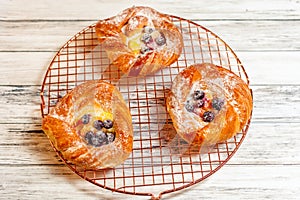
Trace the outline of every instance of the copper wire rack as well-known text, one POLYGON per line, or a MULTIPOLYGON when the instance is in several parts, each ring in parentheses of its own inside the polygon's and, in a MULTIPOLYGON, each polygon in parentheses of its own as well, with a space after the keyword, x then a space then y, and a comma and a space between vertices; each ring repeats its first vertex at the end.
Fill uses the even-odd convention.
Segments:
POLYGON ((117 86, 128 104, 132 117, 134 129, 134 141, 132 154, 123 164, 112 169, 96 170, 82 170, 65 160, 58 151, 54 148, 60 157, 70 169, 84 179, 96 185, 111 191, 135 195, 149 196, 153 199, 160 199, 162 195, 183 189, 200 182, 216 172, 234 155, 245 137, 249 126, 250 120, 241 132, 234 137, 223 143, 219 143, 207 150, 197 153, 186 151, 187 145, 176 136, 170 117, 165 109, 165 98, 173 80, 179 72, 191 64, 207 62, 219 65, 230 70, 242 78, 249 85, 248 77, 239 59, 229 46, 215 34, 204 27, 193 22, 176 16, 170 16, 173 22, 180 30, 183 36, 184 46, 180 59, 167 68, 163 69, 152 75, 144 77, 121 77, 120 72, 116 69, 110 66, 106 53, 97 40, 95 33, 95 24, 88 26, 73 37, 58 51, 49 66, 45 75, 41 91, 41 111, 43 117, 47 115, 52 107, 69 91, 76 86, 88 80, 102 79, 117 86))

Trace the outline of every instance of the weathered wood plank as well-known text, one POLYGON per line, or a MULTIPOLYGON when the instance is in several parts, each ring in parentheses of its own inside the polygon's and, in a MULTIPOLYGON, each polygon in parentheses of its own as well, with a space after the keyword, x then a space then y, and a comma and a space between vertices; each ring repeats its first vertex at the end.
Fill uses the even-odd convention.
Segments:
MULTIPOLYGON (((204 181, 194 186, 182 191, 163 196, 163 199, 182 199, 186 200, 193 199, 271 199, 298 199, 300 192, 300 185, 299 187, 300 175, 299 166, 291 165, 277 165, 271 166, 267 165, 263 166, 253 165, 240 165, 236 166, 225 166, 219 171, 204 181)), ((96 186, 82 179, 73 173, 65 166, 51 166, 53 165, 43 166, 30 165, 18 166, 10 165, 8 166, 0 166, 0 191, 2 198, 31 200, 32 199, 125 199, 151 199, 148 197, 143 197, 127 195, 112 192, 96 186)))
MULTIPOLYGON (((300 84, 299 74, 300 70, 299 66, 300 60, 299 51, 293 51, 289 52, 275 51, 273 52, 236 52, 238 57, 240 58, 248 74, 251 84, 300 84)), ((0 85, 41 85, 48 66, 55 54, 55 52, 0 52, 0 85)))
MULTIPOLYGON (((277 85, 273 86, 271 85, 259 86, 251 86, 254 96, 254 108, 252 121, 259 123, 263 122, 274 123, 300 123, 300 85, 294 85, 285 86, 277 85)), ((1 103, 0 112, 7 117, 0 119, 0 123, 13 123, 38 123, 41 117, 40 110, 40 105, 41 101, 39 93, 40 87, 38 86, 0 86, 0 105, 1 103)))
MULTIPOLYGON (((300 123, 261 123, 253 122, 250 127, 248 134, 245 140, 236 154, 229 162, 228 165, 300 165, 300 141, 298 135, 300 131, 300 123)), ((47 165, 52 164, 59 165, 63 163, 61 162, 52 148, 45 134, 41 130, 40 124, 1 124, 0 145, 0 152, 6 152, 0 155, 0 165, 47 165)))
POLYGON ((180 16, 192 19, 279 19, 283 18, 288 19, 299 19, 300 14, 300 3, 296 0, 284 1, 286 0, 277 0, 276 3, 269 1, 261 1, 257 0, 251 1, 220 1, 216 0, 206 1, 197 1, 189 0, 185 1, 179 0, 171 1, 162 1, 156 0, 148 2, 143 2, 135 0, 131 1, 122 1, 112 0, 108 2, 104 1, 88 0, 83 3, 79 0, 67 0, 62 2, 54 1, 44 1, 24 4, 21 0, 13 0, 11 1, 1 1, 0 9, 0 19, 5 20, 44 19, 72 19, 76 20, 81 19, 85 20, 90 19, 94 20, 97 19, 111 16, 116 14, 127 7, 142 5, 150 6, 162 12, 180 16))
MULTIPOLYGON (((200 21, 195 21, 195 22, 209 29, 215 33, 232 47, 235 51, 253 51, 278 50, 282 51, 287 50, 300 50, 300 20, 278 21, 200 21)), ((0 51, 57 51, 62 46, 74 35, 86 27, 96 22, 96 20, 92 21, 14 21, 12 22, 0 21, 1 32, 0 35, 0 51)))
POLYGON ((269 52, 236 52, 238 56, 241 60, 249 77, 250 84, 283 84, 281 85, 290 84, 299 84, 300 82, 299 74, 300 72, 299 64, 300 60, 300 52, 298 51, 286 52, 288 51, 271 51, 269 52))

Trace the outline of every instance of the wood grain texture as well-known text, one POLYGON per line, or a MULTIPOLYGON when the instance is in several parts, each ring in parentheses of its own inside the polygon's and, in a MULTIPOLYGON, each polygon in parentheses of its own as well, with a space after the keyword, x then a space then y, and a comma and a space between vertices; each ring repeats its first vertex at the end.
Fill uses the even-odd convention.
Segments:
MULTIPOLYGON (((297 73, 299 69, 300 57, 299 51, 252 51, 251 52, 237 51, 237 55, 241 60, 250 79, 250 84, 285 84, 283 85, 292 84, 300 84, 299 73, 297 73)), ((2 61, 0 64, 0 85, 41 85, 48 67, 56 52, 0 52, 0 60, 2 61)))
MULTIPOLYGON (((256 165, 250 165, 246 167, 236 166, 226 166, 207 180, 195 186, 179 192, 166 195, 164 199, 182 199, 186 200, 191 199, 242 199, 297 199, 297 195, 299 191, 299 178, 300 173, 298 166, 256 165)), ((12 199, 22 199, 26 200, 37 199, 71 199, 102 199, 110 200, 117 199, 149 199, 149 197, 131 196, 117 193, 113 193, 104 189, 95 186, 90 183, 85 181, 74 174, 65 166, 39 165, 31 165, 29 166, 0 166, 0 175, 2 178, 0 189, 2 197, 9 197, 12 199)))
MULTIPOLYGON (((246 138, 241 147, 236 154, 227 165, 240 165, 243 167, 247 167, 247 165, 300 165, 300 158, 299 154, 300 148, 300 142, 296 135, 300 132, 299 124, 282 122, 275 125, 269 125, 271 123, 253 122, 246 138)), ((0 155, 0 165, 58 165, 63 164, 59 160, 56 154, 52 148, 49 141, 42 131, 40 124, 7 124, 1 125, 3 128, 2 132, 9 133, 0 136, 0 150, 7 153, 0 155), (19 153, 15 154, 16 149, 18 149, 19 153)))
MULTIPOLYGON (((286 20, 282 21, 272 20, 255 21, 255 24, 252 20, 240 21, 236 20, 226 21, 211 21, 195 20, 193 21, 207 28, 224 40, 236 51, 268 51, 272 50, 289 51, 300 51, 300 31, 295 31, 295 27, 300 27, 300 20, 286 20)), ((19 51, 56 51, 74 35, 86 27, 97 22, 97 20, 89 21, 9 21, 0 21, 1 32, 0 35, 0 51, 6 51, 10 52, 19 51), (12 30, 16 33, 11 34, 12 30)))
POLYGON ((220 1, 216 0, 206 1, 166 1, 154 0, 145 2, 135 1, 74 0, 58 1, 54 0, 34 1, 11 0, 0 2, 0 112, 2 116, 0 120, 0 199, 136 199, 148 199, 150 198, 113 193, 89 183, 73 173, 61 162, 51 147, 47 138, 41 130, 40 95, 41 84, 47 68, 56 51, 76 33, 99 19, 111 16, 132 5, 148 5, 161 11, 195 21, 214 32, 228 43, 238 55, 247 71, 254 96, 254 106, 252 122, 247 136, 240 148, 230 161, 216 173, 201 183, 182 191, 163 196, 164 199, 298 199, 300 195, 300 83, 300 53, 300 0, 282 0, 272 1, 264 0, 242 1, 230 0, 220 1))
POLYGON ((139 5, 150 6, 162 12, 175 15, 184 16, 190 19, 216 19, 220 20, 233 19, 289 19, 299 19, 300 13, 300 2, 297 0, 277 0, 276 3, 267 0, 239 1, 229 0, 225 1, 213 0, 208 1, 204 0, 195 1, 191 0, 183 1, 179 0, 171 1, 166 1, 154 0, 143 2, 135 0, 127 1, 110 0, 109 2, 104 0, 87 0, 83 2, 79 0, 66 0, 62 2, 57 0, 49 1, 40 1, 33 3, 27 3, 22 6, 22 0, 12 0, 10 1, 1 1, 1 12, 0 19, 5 20, 87 20, 91 19, 96 20, 100 18, 105 18, 118 13, 125 8, 135 5, 139 5))
MULTIPOLYGON (((262 123, 300 123, 300 85, 253 85, 251 88, 254 94, 254 108, 252 120, 253 122, 262 123)), ((41 86, 18 86, 12 85, 10 86, 0 86, 0 102, 2 106, 0 109, 0 113, 6 113, 6 117, 0 119, 0 124, 21 123, 39 123, 41 119, 40 106, 41 100, 39 91, 41 86)))

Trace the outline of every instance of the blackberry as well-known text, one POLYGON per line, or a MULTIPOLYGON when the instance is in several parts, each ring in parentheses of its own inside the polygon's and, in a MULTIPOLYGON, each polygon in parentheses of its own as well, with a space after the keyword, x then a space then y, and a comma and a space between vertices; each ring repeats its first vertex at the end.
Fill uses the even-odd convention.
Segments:
POLYGON ((220 98, 213 98, 212 103, 212 107, 217 110, 220 111, 222 108, 224 104, 224 100, 220 98))
POLYGON ((113 121, 108 119, 109 120, 104 120, 103 122, 104 128, 109 129, 113 127, 113 121))
POLYGON ((107 137, 108 143, 112 143, 115 139, 115 134, 113 133, 109 133, 111 134, 107 134, 107 137))
POLYGON ((198 100, 196 104, 198 108, 200 108, 204 106, 205 105, 205 101, 203 100, 199 100, 199 102, 198 100))
POLYGON ((200 90, 198 90, 194 91, 193 99, 194 98, 196 100, 200 100, 204 98, 205 97, 205 93, 204 92, 200 90))
POLYGON ((96 148, 97 147, 108 144, 108 141, 106 133, 102 132, 103 131, 98 131, 96 134, 95 138, 93 142, 93 144, 96 148))
POLYGON ((92 141, 95 136, 93 132, 92 131, 88 131, 85 135, 85 139, 89 145, 93 145, 93 142, 92 141))
POLYGON ((146 33, 144 33, 141 38, 141 41, 147 44, 147 43, 151 43, 149 42, 153 41, 152 36, 150 34, 146 33))
POLYGON ((83 124, 88 124, 90 120, 90 115, 86 114, 82 116, 81 120, 83 124))
POLYGON ((209 122, 213 121, 214 117, 215 117, 214 113, 210 111, 206 111, 206 113, 205 111, 202 117, 203 121, 205 122, 209 122))
POLYGON ((156 38, 155 39, 156 44, 160 46, 164 45, 165 43, 166 45, 166 39, 163 33, 160 33, 160 36, 156 38))
POLYGON ((98 129, 96 130, 101 130, 104 126, 104 124, 101 120, 98 120, 94 121, 94 125, 93 123, 94 128, 98 129))

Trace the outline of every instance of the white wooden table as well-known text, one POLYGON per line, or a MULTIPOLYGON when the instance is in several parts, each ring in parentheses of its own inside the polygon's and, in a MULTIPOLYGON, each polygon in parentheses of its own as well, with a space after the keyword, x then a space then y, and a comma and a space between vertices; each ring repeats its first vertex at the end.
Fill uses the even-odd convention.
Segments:
POLYGON ((213 31, 231 46, 241 60, 248 74, 254 95, 254 108, 252 122, 246 138, 239 150, 225 166, 206 180, 183 191, 173 193, 162 197, 176 199, 299 199, 300 193, 300 0, 291 0, 263 1, 259 0, 247 1, 219 1, 215 0, 205 1, 160 1, 156 0, 141 4, 137 1, 120 1, 115 0, 105 1, 87 0, 83 1, 75 0, 60 1, 48 0, 40 1, 0 0, 0 112, 2 116, 0 122, 0 199, 145 199, 149 198, 114 193, 96 186, 82 179, 67 168, 57 157, 41 128, 40 100, 39 93, 45 72, 56 51, 74 34, 100 19, 111 16, 132 5, 148 5, 160 11, 195 21, 213 31))

